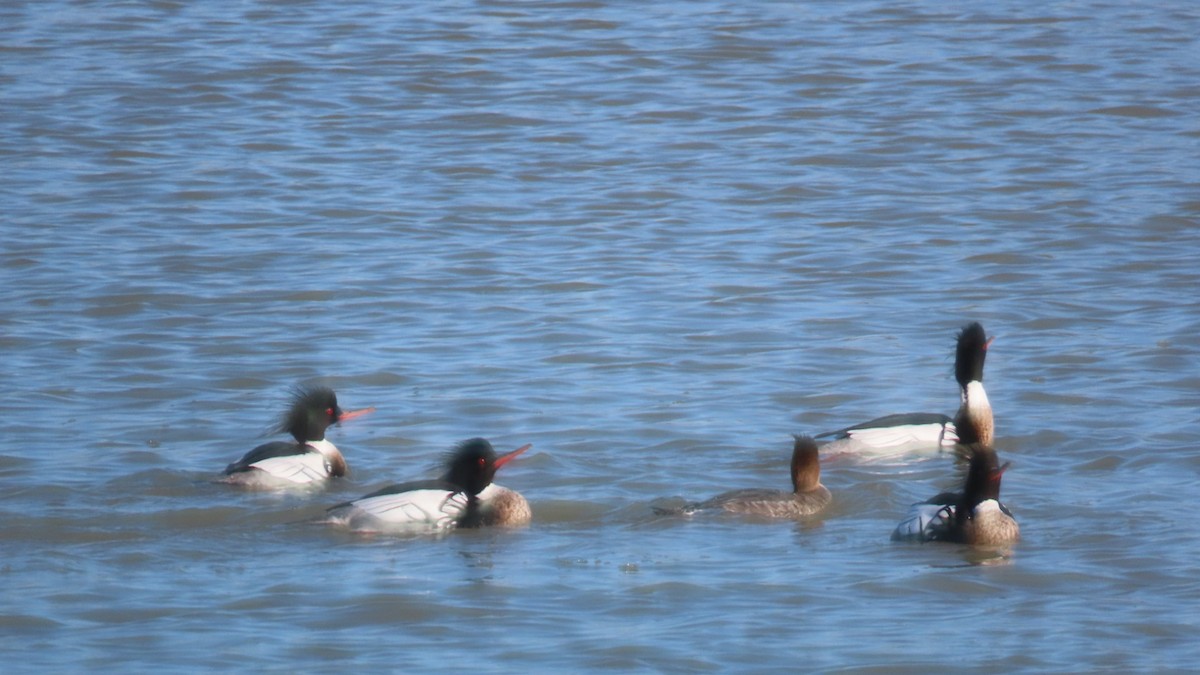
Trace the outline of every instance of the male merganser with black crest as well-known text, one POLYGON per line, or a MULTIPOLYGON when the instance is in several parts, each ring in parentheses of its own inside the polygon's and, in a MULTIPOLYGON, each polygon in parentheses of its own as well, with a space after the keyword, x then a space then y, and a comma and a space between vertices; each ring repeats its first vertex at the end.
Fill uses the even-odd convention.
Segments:
POLYGON ((296 442, 274 441, 256 447, 236 462, 229 464, 223 472, 225 482, 256 487, 276 487, 312 484, 333 477, 344 476, 349 468, 342 454, 333 443, 325 439, 325 432, 329 426, 373 412, 374 408, 345 412, 338 405, 333 389, 318 386, 294 389, 291 406, 274 431, 291 433, 296 442))
POLYGON ((447 455, 445 474, 437 479, 411 482, 390 486, 362 497, 330 508, 328 521, 360 532, 379 532, 440 533, 456 528, 470 528, 491 525, 514 525, 529 521, 529 506, 518 493, 491 484, 497 469, 532 447, 528 444, 498 457, 487 439, 473 438, 461 443, 447 455))
POLYGON ((724 493, 702 502, 690 503, 678 509, 654 509, 661 515, 677 514, 690 515, 703 511, 722 511, 730 513, 776 518, 793 519, 813 515, 825 509, 833 499, 830 492, 820 481, 820 468, 817 445, 813 438, 806 436, 795 436, 791 465, 791 476, 793 488, 791 492, 769 489, 742 489, 724 493))
POLYGON ((981 443, 989 446, 993 444, 994 426, 992 410, 982 383, 984 363, 991 340, 977 321, 964 326, 957 337, 955 376, 960 388, 961 404, 955 418, 935 413, 912 413, 889 415, 861 424, 817 435, 816 438, 834 438, 825 447, 826 452, 893 452, 909 449, 950 447, 959 444, 981 443))
POLYGON ((990 447, 976 444, 969 447, 970 461, 963 491, 959 493, 942 493, 925 502, 914 504, 892 534, 893 541, 942 541, 982 546, 1005 546, 1019 541, 1019 526, 1008 509, 999 500, 1002 475, 1009 465, 1000 466, 996 452, 990 447))

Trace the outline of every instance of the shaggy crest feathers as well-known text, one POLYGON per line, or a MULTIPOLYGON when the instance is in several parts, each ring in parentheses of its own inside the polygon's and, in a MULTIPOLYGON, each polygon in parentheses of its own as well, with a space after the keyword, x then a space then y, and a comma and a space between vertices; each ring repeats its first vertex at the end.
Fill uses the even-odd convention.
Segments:
POLYGON ((273 431, 290 433, 300 443, 312 440, 320 440, 324 438, 326 429, 331 425, 337 422, 342 412, 338 406, 335 392, 327 387, 315 386, 313 387, 298 387, 293 390, 290 407, 273 431))

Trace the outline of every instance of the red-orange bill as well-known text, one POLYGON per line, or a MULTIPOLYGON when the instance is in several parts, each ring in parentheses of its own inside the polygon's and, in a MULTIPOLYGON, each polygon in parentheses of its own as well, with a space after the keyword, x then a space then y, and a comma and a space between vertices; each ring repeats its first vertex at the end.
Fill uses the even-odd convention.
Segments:
POLYGON ((532 444, 527 444, 519 448, 503 455, 496 459, 494 464, 495 468, 499 468, 527 450, 532 447, 532 444))
POLYGON ((370 407, 363 409, 345 412, 340 415, 338 419, 339 423, 359 417, 363 416, 375 411, 375 407, 370 407))

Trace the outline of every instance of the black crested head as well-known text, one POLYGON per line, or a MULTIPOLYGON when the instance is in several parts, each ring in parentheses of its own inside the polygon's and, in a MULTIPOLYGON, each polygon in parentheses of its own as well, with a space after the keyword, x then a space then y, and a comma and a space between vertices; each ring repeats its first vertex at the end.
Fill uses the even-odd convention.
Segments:
POLYGON ((337 422, 342 412, 338 406, 335 392, 327 387, 315 386, 313 387, 296 387, 292 393, 292 400, 289 409, 277 427, 277 431, 289 433, 299 442, 324 440, 326 429, 332 424, 337 422))
POLYGON ((472 438, 460 443, 447 454, 444 480, 462 489, 470 495, 475 496, 490 485, 496 472, 496 462, 497 456, 490 442, 482 438, 472 438))
POLYGON ((964 327, 960 332, 957 338, 957 343, 955 365, 955 378, 961 387, 965 387, 971 381, 983 382, 983 371, 988 347, 990 342, 981 324, 977 322, 973 322, 964 327))

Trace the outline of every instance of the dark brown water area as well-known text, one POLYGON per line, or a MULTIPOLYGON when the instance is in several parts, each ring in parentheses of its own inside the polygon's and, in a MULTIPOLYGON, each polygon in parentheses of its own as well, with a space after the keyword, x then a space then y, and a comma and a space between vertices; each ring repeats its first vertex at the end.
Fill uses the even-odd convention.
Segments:
POLYGON ((462 670, 483 671, 853 672, 1191 670, 1200 659, 1200 530, 1192 519, 1200 470, 1200 10, 1191 3, 880 3, 607 2, 295 3, 6 3, 0 7, 0 337, 6 430, 0 445, 0 644, 7 672, 462 670), (1021 524, 1023 541, 1005 558, 951 545, 892 544, 888 534, 911 502, 955 486, 950 455, 873 460, 825 456, 821 478, 835 495, 831 509, 802 523, 654 516, 657 499, 702 499, 735 487, 787 487, 791 434, 821 432, 888 413, 957 409, 952 360, 955 331, 975 319, 993 336, 985 378, 1006 471, 1003 497, 1021 524), (472 435, 533 449, 503 469, 503 483, 528 497, 535 517, 528 529, 459 532, 440 538, 363 537, 312 524, 329 506, 390 483, 430 476, 444 449, 472 435), (334 386, 344 407, 378 409, 331 432, 352 472, 328 488, 285 494, 240 491, 212 481, 224 466, 260 442, 298 383, 334 386))

